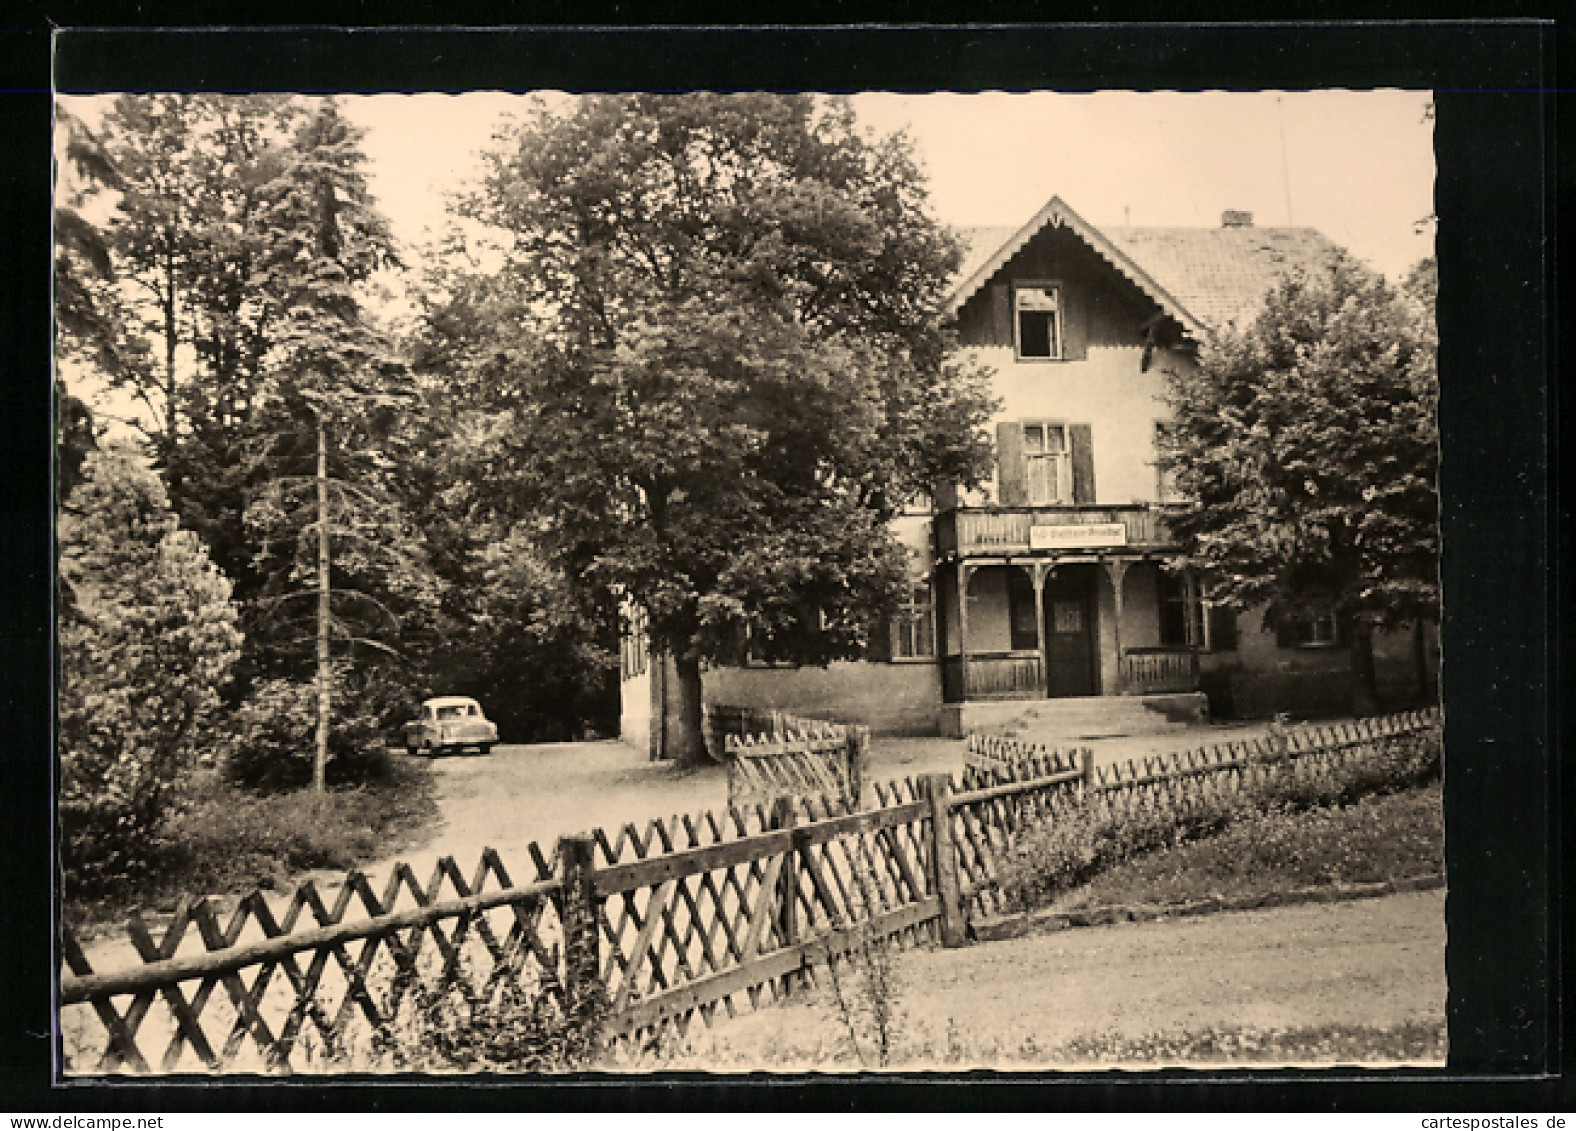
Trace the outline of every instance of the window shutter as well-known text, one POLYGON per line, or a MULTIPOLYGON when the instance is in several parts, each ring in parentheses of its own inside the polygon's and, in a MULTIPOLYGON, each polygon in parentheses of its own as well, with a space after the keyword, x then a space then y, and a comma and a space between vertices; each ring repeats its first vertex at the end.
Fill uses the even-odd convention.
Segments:
POLYGON ((1072 288, 1062 287, 1061 292, 1061 314, 1063 338, 1062 358, 1069 361, 1082 361, 1087 359, 1087 324, 1082 296, 1072 288))
POLYGON ((1026 471, 1024 463, 1022 425, 1016 421, 997 423, 997 449, 999 504, 1006 506, 1027 506, 1027 494, 1026 471))
POLYGON ((1015 340, 1014 315, 1012 309, 1012 299, 1010 288, 1004 283, 990 285, 987 291, 989 297, 990 329, 986 344, 998 346, 1013 347, 1015 340))
POLYGON ((1303 641, 1299 632, 1300 622, 1292 617, 1284 615, 1277 619, 1275 632, 1277 647, 1283 649, 1297 648, 1303 641))
POLYGON ((1092 446, 1092 428, 1090 424, 1070 424, 1068 431, 1069 437, 1073 500, 1074 504, 1091 504, 1096 502, 1094 468, 1092 446))
POLYGON ((893 623, 889 618, 883 617, 872 623, 864 657, 867 661, 883 663, 891 661, 892 656, 892 645, 893 623))

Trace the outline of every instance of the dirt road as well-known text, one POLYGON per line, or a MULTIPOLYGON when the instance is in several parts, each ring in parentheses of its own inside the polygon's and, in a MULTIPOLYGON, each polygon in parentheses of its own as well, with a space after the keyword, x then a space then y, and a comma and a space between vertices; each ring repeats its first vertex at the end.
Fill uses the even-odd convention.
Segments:
MULTIPOLYGON (((464 869, 473 865, 484 847, 496 848, 506 863, 518 859, 532 840, 548 853, 557 837, 600 827, 611 835, 630 821, 642 830, 650 819, 726 808, 727 776, 722 766, 708 765, 690 770, 651 760, 616 740, 527 746, 500 746, 488 758, 456 757, 438 759, 431 764, 439 782, 439 822, 422 848, 398 854, 423 875, 439 855, 452 855, 464 869)), ((960 739, 876 739, 872 744, 866 779, 882 781, 936 772, 961 773, 965 745, 960 739)), ((1262 727, 1200 727, 1164 735, 1119 737, 1087 741, 1099 760, 1109 762, 1260 734, 1262 727)), ((375 875, 391 860, 367 869, 375 875)))
MULTIPOLYGON (((935 948, 901 952, 895 961, 903 1019, 895 1067, 1031 1067, 1037 1050, 1054 1050, 1077 1038, 1114 1036, 1136 1040, 1155 1034, 1238 1027, 1261 1031, 1336 1026, 1396 1026, 1410 1022, 1443 1023, 1446 991, 1444 892, 1436 891, 1333 904, 1317 904, 1073 930, 951 950, 935 948)), ((826 990, 692 1034, 690 1051, 673 1065, 728 1070, 860 1067, 847 1052, 840 1015, 826 990)))

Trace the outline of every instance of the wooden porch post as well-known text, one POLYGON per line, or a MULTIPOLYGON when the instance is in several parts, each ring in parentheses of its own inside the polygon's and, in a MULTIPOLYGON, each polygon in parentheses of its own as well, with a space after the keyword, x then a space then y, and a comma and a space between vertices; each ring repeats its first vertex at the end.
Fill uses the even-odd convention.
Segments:
POLYGON ((1043 582, 1049 570, 1045 562, 1035 561, 1032 565, 1032 576, 1035 598, 1035 619, 1039 660, 1039 671, 1037 691, 1040 698, 1048 697, 1048 661, 1044 625, 1043 590, 1043 582))
POLYGON ((1121 639, 1121 623, 1123 618, 1124 598, 1124 581, 1130 562, 1124 558, 1109 558, 1102 560, 1113 585, 1114 601, 1114 610, 1113 633, 1115 654, 1117 659, 1115 685, 1115 694, 1120 695, 1125 694, 1126 690, 1121 639))
POLYGON ((1199 595, 1196 575, 1192 568, 1188 568, 1183 571, 1184 592, 1185 638, 1188 645, 1195 649, 1201 648, 1204 642, 1202 638, 1202 618, 1199 611, 1199 595))
POLYGON ((958 563, 958 599, 959 611, 958 630, 959 634, 960 692, 963 702, 968 700, 969 673, 967 643, 968 613, 968 585, 975 567, 960 559, 958 563))

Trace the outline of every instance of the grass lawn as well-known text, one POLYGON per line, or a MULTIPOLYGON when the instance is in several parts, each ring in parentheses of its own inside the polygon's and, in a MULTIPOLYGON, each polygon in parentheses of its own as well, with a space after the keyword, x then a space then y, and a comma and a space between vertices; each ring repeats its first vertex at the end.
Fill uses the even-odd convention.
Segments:
POLYGON ((391 753, 387 778, 368 785, 334 788, 320 796, 307 789, 278 793, 258 793, 228 784, 215 771, 205 771, 193 779, 185 807, 169 816, 156 851, 142 873, 91 899, 67 899, 63 906, 63 919, 74 931, 89 933, 124 920, 132 911, 169 910, 181 896, 240 894, 255 888, 273 889, 312 869, 346 870, 374 860, 419 836, 437 817, 436 786, 427 762, 391 753))
POLYGON ((1365 883, 1440 873, 1443 867, 1443 826, 1441 789, 1438 784, 1388 795, 1367 797, 1348 807, 1272 813, 1238 820, 1220 833, 1161 852, 1147 854, 1115 866, 1054 901, 1056 910, 1113 904, 1177 903, 1213 897, 1246 898, 1335 883, 1365 883))

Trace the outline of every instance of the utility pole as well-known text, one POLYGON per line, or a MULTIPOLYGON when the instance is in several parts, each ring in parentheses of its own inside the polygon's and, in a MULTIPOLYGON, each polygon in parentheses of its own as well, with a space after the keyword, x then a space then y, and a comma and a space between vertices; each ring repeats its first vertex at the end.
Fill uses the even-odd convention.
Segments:
POLYGON ((317 657, 317 713, 316 746, 313 770, 313 789, 320 794, 326 792, 326 775, 331 705, 330 632, 330 560, 326 429, 320 408, 315 410, 317 437, 318 568, 317 657))

